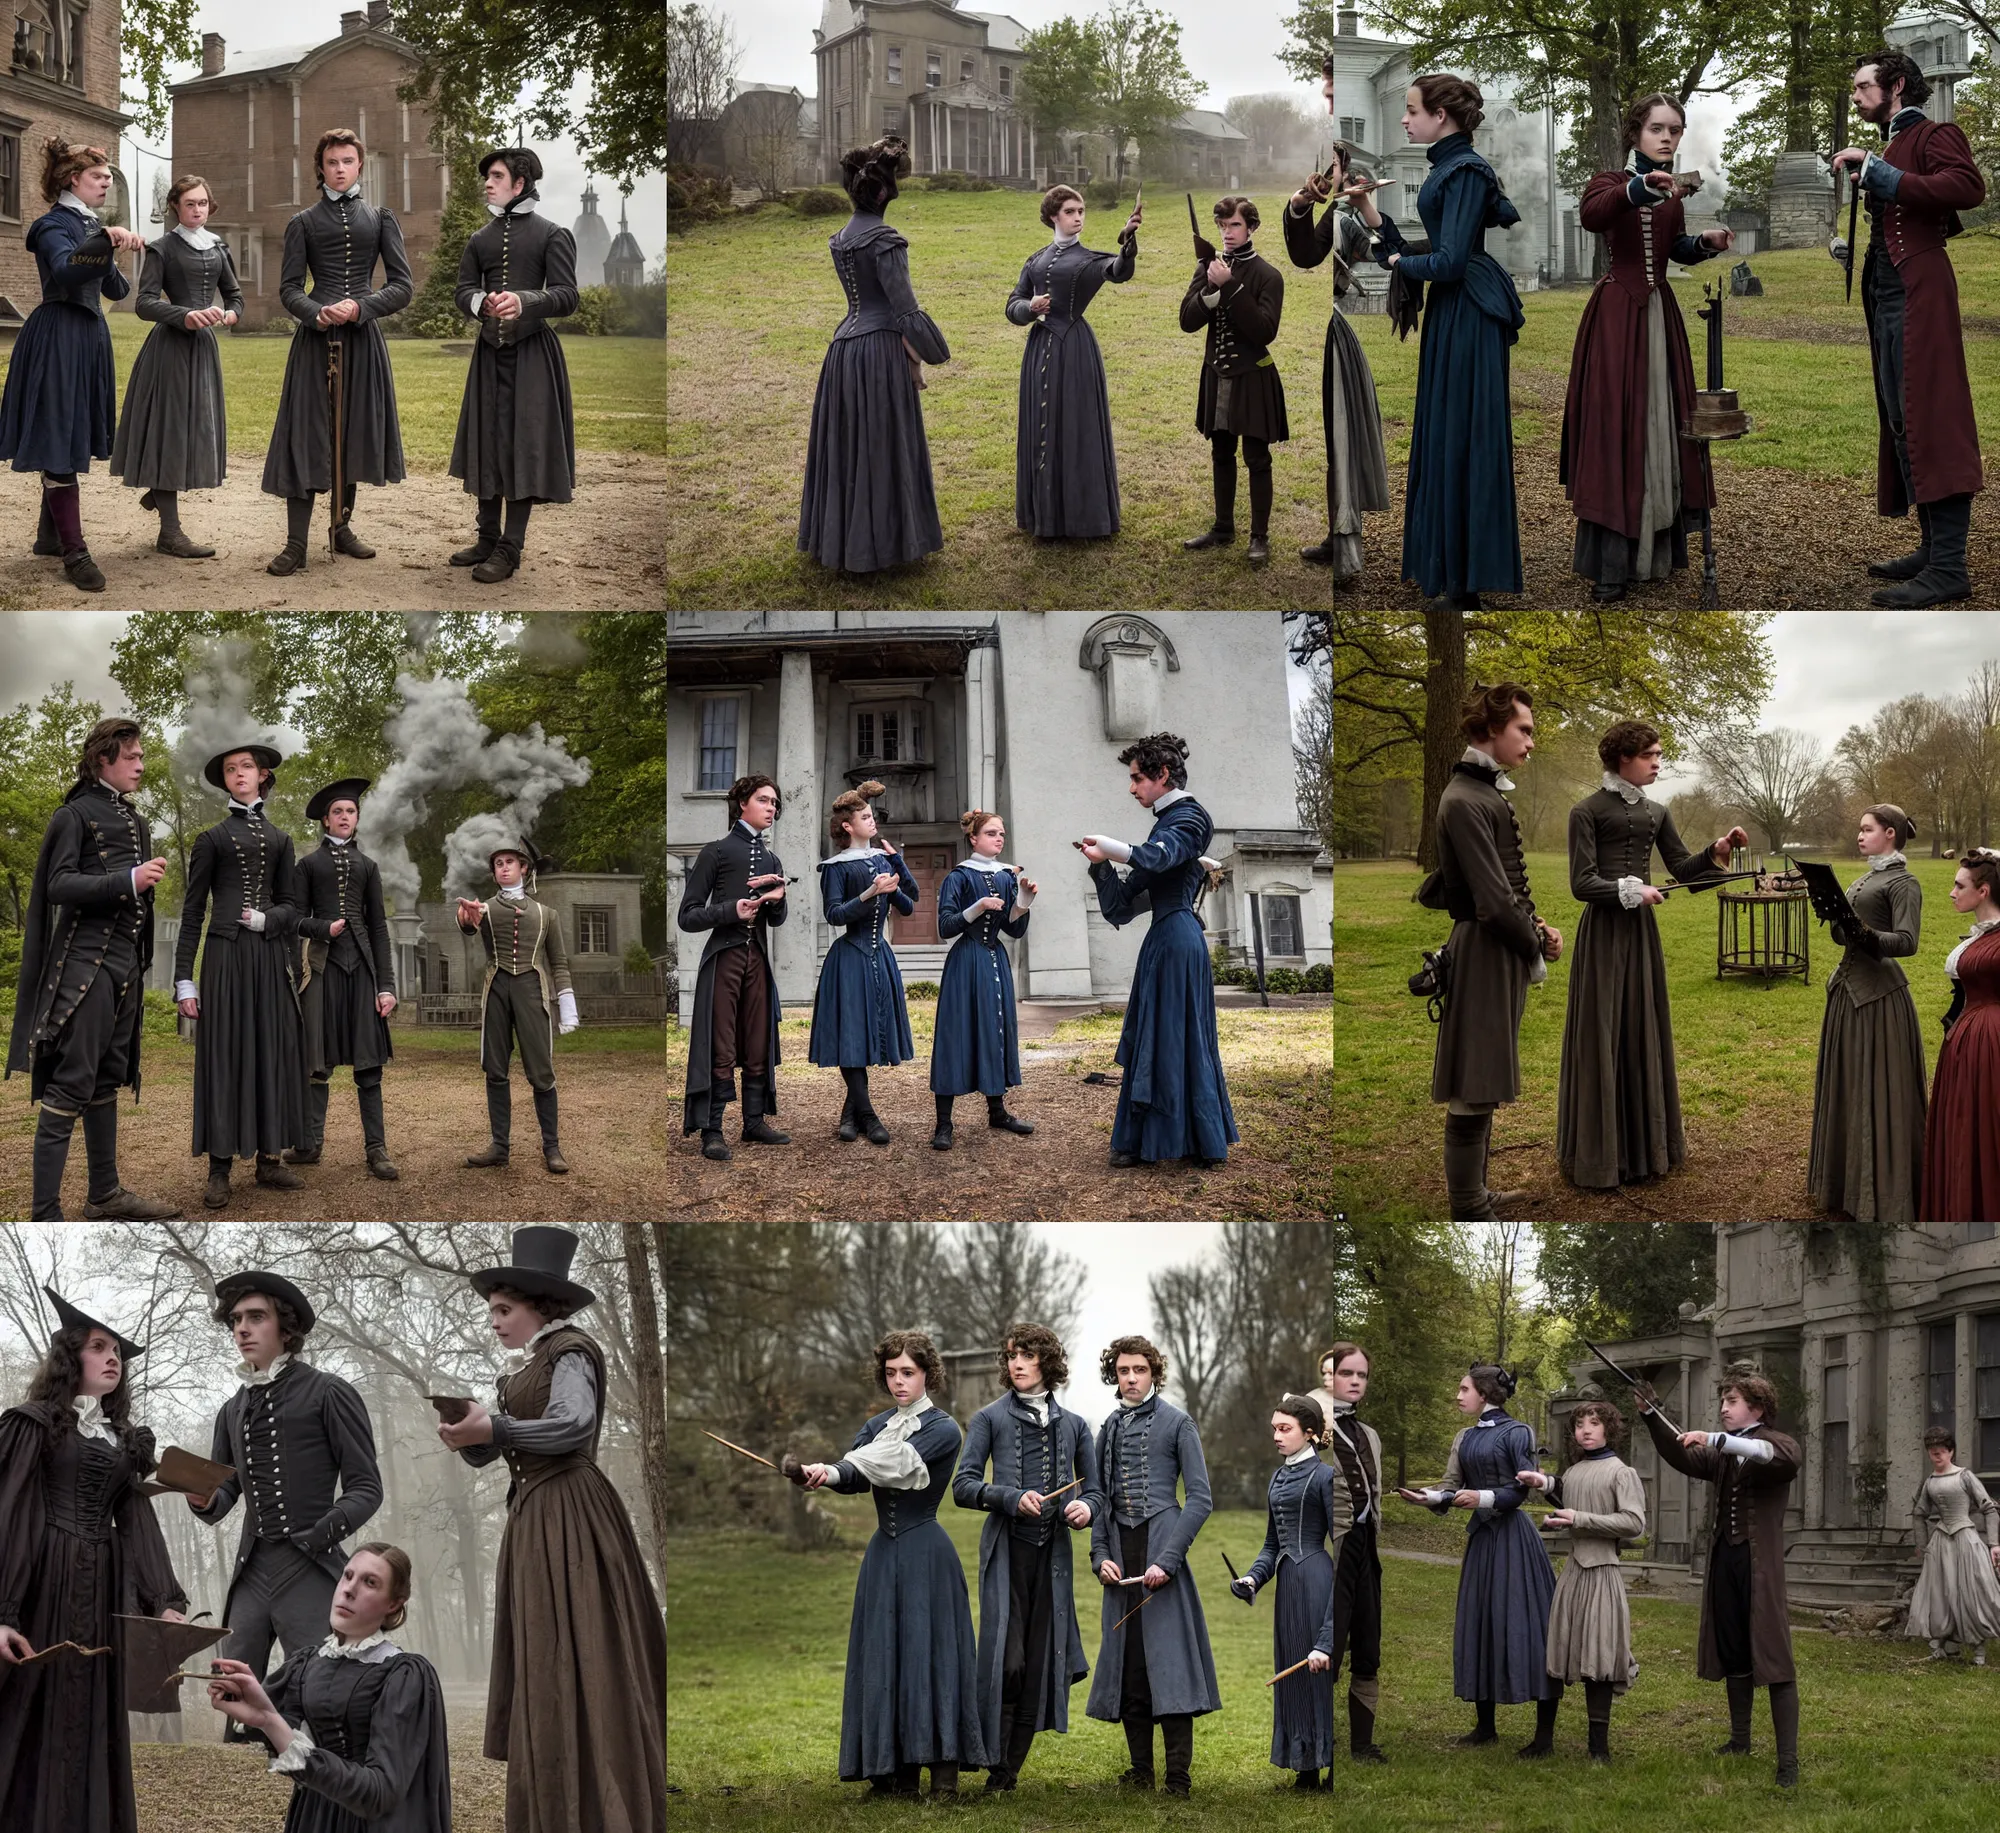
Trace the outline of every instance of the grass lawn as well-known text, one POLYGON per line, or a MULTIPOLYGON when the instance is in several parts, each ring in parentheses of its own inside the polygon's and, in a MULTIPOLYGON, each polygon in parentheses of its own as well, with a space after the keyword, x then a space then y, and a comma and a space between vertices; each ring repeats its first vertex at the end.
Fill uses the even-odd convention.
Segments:
MULTIPOLYGON (((1752 1758, 1728 1764, 1711 1755, 1727 1731, 1721 1686, 1695 1680, 1696 1607, 1638 1596, 1631 1607, 1640 1677, 1613 1715, 1611 1769, 1587 1764, 1581 1700, 1566 1700, 1553 1758, 1530 1767, 1512 1755, 1534 1723, 1528 1706, 1504 1708, 1501 1745, 1462 1752, 1451 1741, 1470 1727, 1472 1708, 1450 1696, 1455 1567, 1385 1557, 1382 1704, 1377 1731, 1387 1765, 1351 1765, 1338 1706, 1337 1800, 1292 1794, 1289 1773, 1270 1766, 1271 1595, 1247 1609, 1230 1597, 1218 1547, 1243 1569, 1263 1541, 1263 1513, 1226 1509, 1205 1525, 1193 1552, 1224 1708, 1197 1720, 1191 1804, 1124 1794, 1113 1783, 1128 1760, 1120 1727, 1085 1717, 1088 1680, 1071 1690, 1069 1734, 1041 1736, 1015 1794, 987 1799, 973 1775, 962 1813, 979 1826, 1030 1833, 1159 1825, 1257 1830, 1354 1824, 1385 1829, 1477 1828, 1482 1833, 1635 1827, 1737 1833, 1752 1827, 1879 1833, 1882 1828, 1965 1829, 1988 1825, 2000 1764, 1993 1738, 1997 1672, 1926 1662, 1922 1645, 1794 1631, 1802 1705, 1802 1784, 1794 1794, 1775 1788, 1767 1709, 1759 1696, 1752 1758)), ((844 1529, 840 1547, 811 1554, 788 1553, 775 1538, 739 1531, 677 1536, 668 1559, 670 1823, 675 1829, 767 1833, 933 1823, 941 1810, 926 1803, 864 1804, 862 1785, 837 1780, 842 1679, 855 1573, 874 1518, 869 1497, 829 1499, 844 1529)), ((946 1504, 939 1516, 962 1556, 977 1616, 977 1537, 985 1516, 946 1504)), ((1079 1556, 1076 1590, 1087 1658, 1097 1661, 1101 1592, 1079 1556)), ((1441 1545, 1431 1517, 1390 1524, 1389 1545, 1441 1545)))
MULTIPOLYGON (((1554 1156, 1560 1050, 1571 961, 1568 949, 1540 988, 1531 988, 1521 1032, 1522 1098, 1496 1116, 1492 1184, 1536 1191, 1536 1218, 1639 1213, 1690 1220, 1737 1220, 1806 1215, 1805 1178, 1825 980, 1840 958, 1822 925, 1811 928, 1811 983, 1715 978, 1717 899, 1678 893, 1656 911, 1665 952, 1688 1161, 1675 1177, 1620 1193, 1580 1193, 1563 1184, 1554 1156)), ((1423 1002, 1408 995, 1406 979, 1450 931, 1449 918, 1411 902, 1420 875, 1410 862, 1343 862, 1338 870, 1335 946, 1335 1196, 1341 1206, 1355 1211, 1442 1210, 1442 1110, 1429 1101, 1435 1033, 1423 1002)), ((1966 927, 1947 901, 1955 862, 1917 857, 1909 861, 1925 892, 1925 927, 1919 954, 1904 961, 1922 1020, 1928 1072, 1942 1035, 1935 1022, 1948 1004, 1941 962, 1966 927)), ((1569 896, 1566 857, 1537 852, 1526 861, 1537 910, 1573 944, 1581 906, 1569 896)), ((1844 884, 1863 869, 1859 857, 1832 861, 1844 884)))

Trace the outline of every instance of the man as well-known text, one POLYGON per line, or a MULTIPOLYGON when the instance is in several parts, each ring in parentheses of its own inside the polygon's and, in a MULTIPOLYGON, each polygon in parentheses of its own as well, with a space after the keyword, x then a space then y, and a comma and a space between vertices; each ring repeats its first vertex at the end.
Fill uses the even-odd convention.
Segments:
POLYGON ((1320 1405, 1329 1429, 1321 1458, 1336 1468, 1330 1536, 1335 1545, 1332 1670, 1336 1683, 1344 1651, 1352 1658, 1347 1704, 1352 1758, 1383 1763, 1387 1758, 1373 1739, 1378 1708, 1382 1615, 1380 1562, 1377 1535, 1382 1488, 1380 1440, 1376 1430, 1358 1419, 1357 1410, 1368 1389, 1371 1362, 1356 1342, 1335 1342, 1319 1359, 1322 1386, 1311 1395, 1320 1405))
POLYGON ((482 992, 481 1063, 486 1079, 490 1129, 489 1146, 464 1160, 469 1168, 505 1167, 511 1151, 511 1058, 517 1041, 525 1075, 532 1087, 546 1171, 566 1175, 568 1167, 559 1145, 557 1093, 553 1063, 553 1036, 573 1032, 580 1023, 558 916, 529 895, 535 871, 552 863, 524 842, 496 849, 488 857, 498 894, 488 901, 458 899, 455 916, 461 930, 480 935, 489 964, 482 992))
MULTIPOLYGON (((1986 184, 1961 128, 1923 115, 1931 86, 1914 60, 1902 51, 1882 50, 1856 60, 1851 91, 1854 113, 1884 131, 1887 145, 1878 153, 1852 146, 1836 152, 1832 165, 1864 194, 1871 231, 1861 279, 1878 409, 1877 501, 1880 514, 1901 518, 1914 503, 1920 523, 1920 545, 1905 557, 1869 565, 1870 574, 1896 583, 1872 593, 1873 604, 1918 608, 1965 598, 1972 592, 1966 559, 1972 496, 1984 488, 1979 443, 1966 365, 1955 275, 1945 244, 1962 229, 1959 213, 1983 203, 1986 184)), ((1851 250, 1836 242, 1836 259, 1851 260, 1851 250)))
POLYGON ((1597 743, 1603 771, 1600 788, 1571 809, 1568 832, 1571 894, 1584 905, 1568 986, 1559 1089, 1557 1155, 1564 1177, 1576 1186, 1607 1189, 1669 1174, 1685 1157, 1664 958, 1654 910, 1668 894, 1648 881, 1656 846, 1671 876, 1683 885, 1708 885, 1727 871, 1733 848, 1748 845, 1748 832, 1735 826, 1698 855, 1685 849, 1669 811, 1644 793, 1657 779, 1664 753, 1658 730, 1647 722, 1628 720, 1612 725, 1597 743))
POLYGON ((460 260, 455 299, 461 313, 479 320, 449 470, 478 501, 477 541, 451 556, 451 565, 468 567, 482 585, 503 582, 519 567, 533 504, 570 502, 575 474, 573 414, 565 358, 550 321, 574 314, 579 303, 571 232, 534 213, 543 164, 534 150, 515 147, 488 152, 479 164, 490 221, 469 238, 460 260))
POLYGON ((1469 693, 1462 710, 1461 731, 1469 743, 1438 800, 1436 830, 1439 864, 1417 893, 1419 903, 1449 912, 1455 921, 1447 947, 1450 982, 1436 1041, 1432 1100, 1446 1105, 1444 1167, 1452 1220, 1497 1220, 1496 1207, 1521 1193, 1488 1191, 1486 1173, 1494 1109, 1519 1095, 1518 1035, 1528 986, 1546 980, 1547 966, 1561 956, 1562 934, 1537 917, 1528 887, 1518 821, 1505 793, 1515 786, 1505 771, 1525 764, 1535 745, 1532 697, 1524 686, 1506 682, 1469 693))
POLYGON ((989 1759, 988 1793, 1014 1789, 1038 1730, 1068 1731, 1069 1689, 1089 1672, 1075 1606, 1069 1529, 1089 1528, 1102 1508, 1094 1449, 1086 1422, 1057 1404, 1053 1390, 1068 1383, 1066 1351, 1052 1330, 1038 1323, 1012 1324, 998 1355, 1004 1395, 973 1416, 952 1486, 957 1506, 989 1511, 981 1536, 978 1685, 982 1740, 989 1759))
POLYGON ((1755 1688, 1767 1687, 1777 1754, 1776 1782, 1786 1788, 1797 1785, 1799 1711, 1785 1572, 1787 1491, 1802 1462, 1797 1441, 1777 1430, 1778 1402, 1773 1385, 1760 1374, 1731 1371, 1720 1390, 1721 1432, 1671 1432, 1661 1418, 1651 1386, 1641 1384, 1635 1397, 1661 1459, 1681 1473, 1717 1484, 1711 1545, 1701 1604, 1697 1673, 1701 1679, 1725 1681, 1732 1731, 1720 1754, 1749 1755, 1755 1688))
POLYGON ((1101 1379, 1117 1388, 1118 1403, 1099 1431, 1095 1455, 1107 1504, 1092 1522, 1091 1558, 1105 1591, 1099 1663, 1087 1706, 1088 1717, 1123 1722, 1131 1763, 1120 1784, 1150 1792, 1154 1784, 1153 1728, 1159 1725, 1164 1748, 1166 1793, 1189 1796, 1194 1716, 1221 1709, 1213 1660, 1198 1592, 1187 1554, 1213 1503, 1199 1436, 1191 1418, 1159 1397, 1166 1359, 1143 1335, 1116 1338, 1099 1358, 1101 1379))
POLYGON ((315 494, 326 489, 340 492, 335 548, 354 559, 374 558, 374 550, 358 538, 350 522, 358 480, 377 485, 402 481, 404 466, 392 371, 380 321, 403 310, 412 298, 413 282, 397 220, 391 211, 364 202, 360 180, 366 151, 357 133, 341 127, 321 135, 313 155, 321 197, 287 222, 279 293, 286 310, 299 322, 291 343, 262 480, 263 492, 287 499, 287 540, 266 571, 283 577, 304 568, 315 494), (330 390, 334 347, 340 362, 341 436, 337 478, 330 390), (370 288, 378 259, 384 274, 381 288, 370 288))
POLYGON ((351 1065, 370 1175, 395 1182, 400 1174, 387 1155, 382 1089, 383 1068, 393 1055, 387 1020, 397 1004, 392 954, 378 865, 360 850, 357 839, 360 798, 371 779, 347 778, 324 785, 307 804, 306 817, 322 823, 322 845, 298 864, 297 876, 302 912, 297 926, 306 941, 301 1005, 308 1072, 306 1144, 285 1154, 288 1164, 320 1163, 333 1067, 351 1065))
POLYGON ((698 969, 688 1056, 683 1133, 701 1132, 703 1156, 720 1161, 732 1157, 722 1130, 727 1105, 734 1099, 737 1064, 744 1072, 741 1142, 783 1145, 791 1137, 770 1127, 767 1117, 775 1112, 775 1072, 779 1059, 780 1000, 770 957, 768 929, 784 924, 788 914, 784 865, 766 842, 782 803, 771 777, 747 774, 731 785, 725 800, 732 826, 726 836, 705 846, 688 870, 677 921, 683 933, 709 932, 698 969))
POLYGON ((123 1188, 117 1170, 117 1090, 129 1085, 137 1096, 145 976, 152 959, 155 890, 166 869, 165 857, 154 854, 148 825, 130 801, 143 777, 144 750, 139 723, 113 716, 96 723, 80 747, 76 781, 48 823, 31 886, 6 1072, 28 1071, 30 1101, 42 1103, 33 1145, 31 1220, 62 1220, 61 1185, 76 1121, 82 1116, 89 1175, 84 1214, 91 1219, 158 1220, 179 1216, 179 1208, 150 1202, 123 1188))
MULTIPOLYGON (((239 1387, 216 1414, 210 1457, 237 1472, 206 1498, 188 1497, 189 1509, 210 1526, 225 1520, 241 1495, 247 1512, 222 1617, 231 1630, 219 1653, 266 1675, 273 1640, 282 1641, 287 1656, 320 1646, 347 1555, 341 1544, 377 1512, 384 1498, 367 1407, 352 1384, 298 1359, 317 1318, 312 1306, 294 1283, 272 1272, 250 1269, 217 1282, 214 1318, 228 1325, 239 1353, 239 1387)), ((225 1741, 246 1741, 235 1726, 225 1729, 225 1741)))
POLYGON ((1250 237, 1261 221, 1257 205, 1247 197, 1228 196, 1212 207, 1224 243, 1220 254, 1197 267, 1179 310, 1184 333, 1207 331, 1195 424, 1211 445, 1214 521, 1207 533, 1184 540, 1184 549, 1199 550, 1231 543, 1234 539, 1238 439, 1250 480, 1251 525, 1247 559, 1257 565, 1269 560, 1268 531, 1274 491, 1269 446, 1289 438, 1282 382, 1269 346, 1276 341, 1283 310, 1284 275, 1255 251, 1250 237))

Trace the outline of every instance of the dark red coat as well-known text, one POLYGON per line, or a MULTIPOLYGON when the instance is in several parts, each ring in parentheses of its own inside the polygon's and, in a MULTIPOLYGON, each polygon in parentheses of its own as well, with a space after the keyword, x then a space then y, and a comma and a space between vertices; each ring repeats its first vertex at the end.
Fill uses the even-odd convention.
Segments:
MULTIPOLYGON (((1578 212, 1583 227, 1605 238, 1610 268, 1597 283, 1580 319, 1564 413, 1560 474, 1577 516, 1637 540, 1641 533, 1648 378, 1647 301, 1656 290, 1661 296, 1676 423, 1684 422, 1694 406, 1695 381, 1688 335, 1666 272, 1669 259, 1699 260, 1711 252, 1687 237, 1683 204, 1677 196, 1647 207, 1632 205, 1628 193, 1630 170, 1596 173, 1585 189, 1578 212)), ((1684 439, 1680 441, 1683 503, 1693 508, 1715 501, 1711 483, 1704 479, 1698 443, 1684 439)))
MULTIPOLYGON (((1916 502, 1930 502, 1983 489, 1981 458, 1963 346, 1956 281, 1945 241, 1959 230, 1957 213, 1982 203, 1987 189, 1962 131, 1954 124, 1924 120, 1894 135, 1879 157, 1903 173, 1897 196, 1874 213, 1871 230, 1877 260, 1885 253, 1894 263, 1907 292, 1904 344, 1904 399, 1908 453, 1916 502)), ((1878 509, 1885 515, 1902 517, 1909 510, 1890 428, 1878 396, 1878 509)))

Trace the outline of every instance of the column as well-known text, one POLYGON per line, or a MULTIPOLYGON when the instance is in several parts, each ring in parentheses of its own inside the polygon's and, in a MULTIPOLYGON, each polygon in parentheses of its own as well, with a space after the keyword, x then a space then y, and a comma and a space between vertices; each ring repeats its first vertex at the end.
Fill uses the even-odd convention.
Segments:
POLYGON ((966 663, 965 723, 965 759, 968 806, 993 811, 997 806, 996 650, 986 647, 970 650, 966 663))
POLYGON ((785 925, 768 932, 774 944, 773 964, 782 1001, 808 1003, 814 992, 815 936, 818 905, 817 836, 821 813, 818 737, 811 658, 805 651, 786 651, 781 656, 776 777, 782 800, 781 814, 773 832, 773 846, 798 884, 788 887, 789 916, 785 925))

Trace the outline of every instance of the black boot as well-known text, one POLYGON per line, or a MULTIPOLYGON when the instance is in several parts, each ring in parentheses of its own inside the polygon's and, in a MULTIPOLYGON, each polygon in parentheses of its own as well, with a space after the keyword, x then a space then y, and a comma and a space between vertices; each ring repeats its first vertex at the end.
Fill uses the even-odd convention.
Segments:
POLYGON ((1780 1787, 1796 1787, 1799 1777, 1798 1741, 1799 1713, 1796 1681, 1772 1683, 1768 1689, 1777 1759, 1776 1780, 1780 1787))
POLYGON ((267 565, 267 574, 286 576, 304 570, 307 564, 307 545, 315 496, 310 494, 286 498, 287 536, 284 547, 267 565))
POLYGON ((1202 535, 1184 540, 1183 549, 1200 550, 1232 543, 1235 537, 1234 509, 1237 487, 1237 467, 1234 452, 1225 455, 1212 448, 1212 484, 1214 500, 1214 520, 1210 529, 1202 535))
POLYGON ((227 1206, 230 1200, 230 1187, 232 1159, 212 1154, 209 1161, 210 1168, 203 1199, 205 1208, 218 1210, 227 1206))
POLYGON ((305 1180, 285 1165, 279 1155, 258 1153, 255 1160, 255 1182, 262 1187, 284 1190, 297 1190, 305 1188, 305 1180))
POLYGON ((1932 537, 1931 526, 1931 505, 1919 503, 1916 507, 1920 530, 1920 543, 1912 552, 1885 562, 1870 563, 1866 571, 1872 577, 1895 582, 1913 580, 1930 565, 1932 537))
POLYGON ((934 1150, 945 1151, 952 1149, 954 1142, 954 1131, 952 1117, 954 1096, 934 1095, 936 1122, 930 1143, 934 1150))
POLYGON ((377 551, 361 540, 352 525, 352 516, 355 504, 357 486, 351 482, 345 486, 343 494, 343 518, 334 533, 334 546, 337 552, 351 558, 366 560, 374 558, 377 551))
POLYGON ((1535 1734, 1531 1741, 1517 1750, 1517 1757, 1535 1759, 1549 1755, 1553 1749, 1554 1731, 1563 1689, 1562 1683, 1552 1681, 1548 1683, 1554 1690, 1537 1701, 1537 1717, 1535 1734))
POLYGON ((511 1085, 506 1079, 489 1077, 486 1084, 490 1134, 489 1142, 484 1151, 467 1157, 464 1164, 473 1168, 493 1168, 507 1166, 510 1156, 511 1122, 511 1085))
POLYGON ((1730 1738, 1726 1744, 1718 1748, 1718 1755, 1747 1755, 1751 1752, 1752 1710, 1754 1703, 1755 1683, 1751 1676, 1727 1676, 1725 1682, 1730 1722, 1730 1738))
POLYGON ((449 563, 455 567, 474 567, 485 561, 492 553, 501 533, 501 515, 502 499, 497 496, 478 498, 477 538, 473 544, 452 554, 449 563))
POLYGON ((1607 1681, 1585 1681, 1590 1761, 1609 1764, 1610 1760, 1608 1737, 1613 1697, 1613 1685, 1607 1681))
POLYGON ((1153 1740, 1153 1721, 1150 1716, 1127 1715, 1121 1721, 1127 1742, 1130 1767, 1119 1779, 1121 1786, 1149 1790, 1155 1787, 1153 1740))
POLYGON ((956 1763, 934 1763, 930 1766, 931 1778, 930 1794, 932 1798, 951 1798, 957 1796, 960 1766, 956 1763))
POLYGON ((1164 1764, 1163 1790, 1170 1795, 1186 1798, 1191 1794, 1191 1767, 1193 1744, 1193 1715, 1188 1713, 1158 1715, 1162 1736, 1164 1764))
POLYGON ((1294 1785, 1295 1789, 1313 1791, 1321 1789, 1320 1772, 1316 1769, 1297 1771, 1294 1785))
POLYGON ((530 501, 515 499, 506 502, 504 528, 490 555, 474 567, 472 576, 477 582, 489 584, 502 582, 518 569, 524 551, 526 530, 533 505, 530 501))
MULTIPOLYGON (((146 493, 160 517, 160 529, 156 539, 156 550, 181 558, 190 559, 213 557, 216 551, 213 547, 194 544, 183 532, 179 517, 176 491, 157 489, 146 493)), ((142 497, 142 507, 148 506, 142 497)))
POLYGON ((735 1094, 733 1071, 727 1080, 711 1080, 707 1120, 701 1132, 703 1157, 719 1161, 726 1161, 733 1157, 722 1130, 727 1106, 735 1094))
MULTIPOLYGON (((891 1137, 875 1113, 869 1099, 867 1070, 865 1066, 842 1068, 841 1072, 848 1086, 851 1104, 851 1124, 874 1145, 887 1145, 891 1137)), ((842 1138, 853 1138, 844 1122, 842 1130, 842 1138)))
POLYGON ((1374 1741, 1375 1711, 1369 1702, 1359 1697, 1353 1689, 1349 1691, 1347 1703, 1350 1737, 1350 1755, 1356 1761, 1387 1762, 1386 1755, 1374 1741))
POLYGON ((1033 1124, 1019 1119, 1005 1108, 1003 1096, 994 1095, 987 1097, 989 1127, 1020 1134, 1031 1134, 1034 1130, 1033 1124))
POLYGON ((1957 495, 1929 504, 1929 563, 1907 582, 1872 593, 1870 602, 1889 607, 1919 607, 1956 601, 1972 596, 1966 556, 1971 510, 1971 496, 1957 495))
POLYGON ((852 1142, 859 1137, 859 1126, 855 1116, 855 1095, 851 1083, 847 1089, 837 1130, 837 1137, 844 1142, 852 1142))
POLYGON ((769 1080, 767 1075, 754 1075, 746 1069, 744 1076, 740 1142, 773 1145, 783 1145, 791 1143, 789 1134, 774 1129, 765 1117, 765 1103, 769 1080))
POLYGON ((380 1067, 372 1071, 357 1072, 356 1081, 357 1102, 363 1131, 365 1156, 370 1175, 384 1181, 399 1181, 399 1172, 386 1152, 386 1131, 380 1067))
POLYGON ((1269 559, 1268 534, 1270 517, 1274 499, 1274 478, 1270 467, 1265 467, 1249 471, 1249 489, 1251 508, 1251 532, 1246 557, 1252 564, 1262 564, 1269 559))
POLYGON ((150 1202, 121 1187, 117 1165, 117 1110, 115 1097, 90 1105, 82 1115, 89 1175, 84 1215, 88 1220, 111 1219, 145 1221, 171 1219, 182 1214, 178 1207, 150 1202))
POLYGON ((569 1168, 559 1146, 558 1103, 558 1090, 552 1085, 547 1088, 534 1088, 533 1097, 541 1138, 545 1169, 552 1174, 566 1174, 569 1168))
POLYGON ((306 1119, 307 1139, 304 1145, 287 1149, 283 1155, 285 1162, 292 1165, 320 1163, 322 1158, 325 1122, 330 1098, 330 1084, 326 1080, 315 1077, 308 1081, 306 1119))
POLYGON ((1334 566, 1339 558, 1338 538, 1330 533, 1322 542, 1299 549, 1299 558, 1308 564, 1334 566))
POLYGON ((60 1202, 62 1181, 77 1115, 51 1109, 45 1102, 41 1108, 34 1137, 33 1154, 31 1221, 60 1221, 65 1219, 60 1202))
POLYGON ((1495 1701, 1478 1699, 1475 1703, 1477 1716, 1474 1730, 1455 1741, 1460 1747, 1473 1747, 1498 1742, 1495 1718, 1495 1701))

